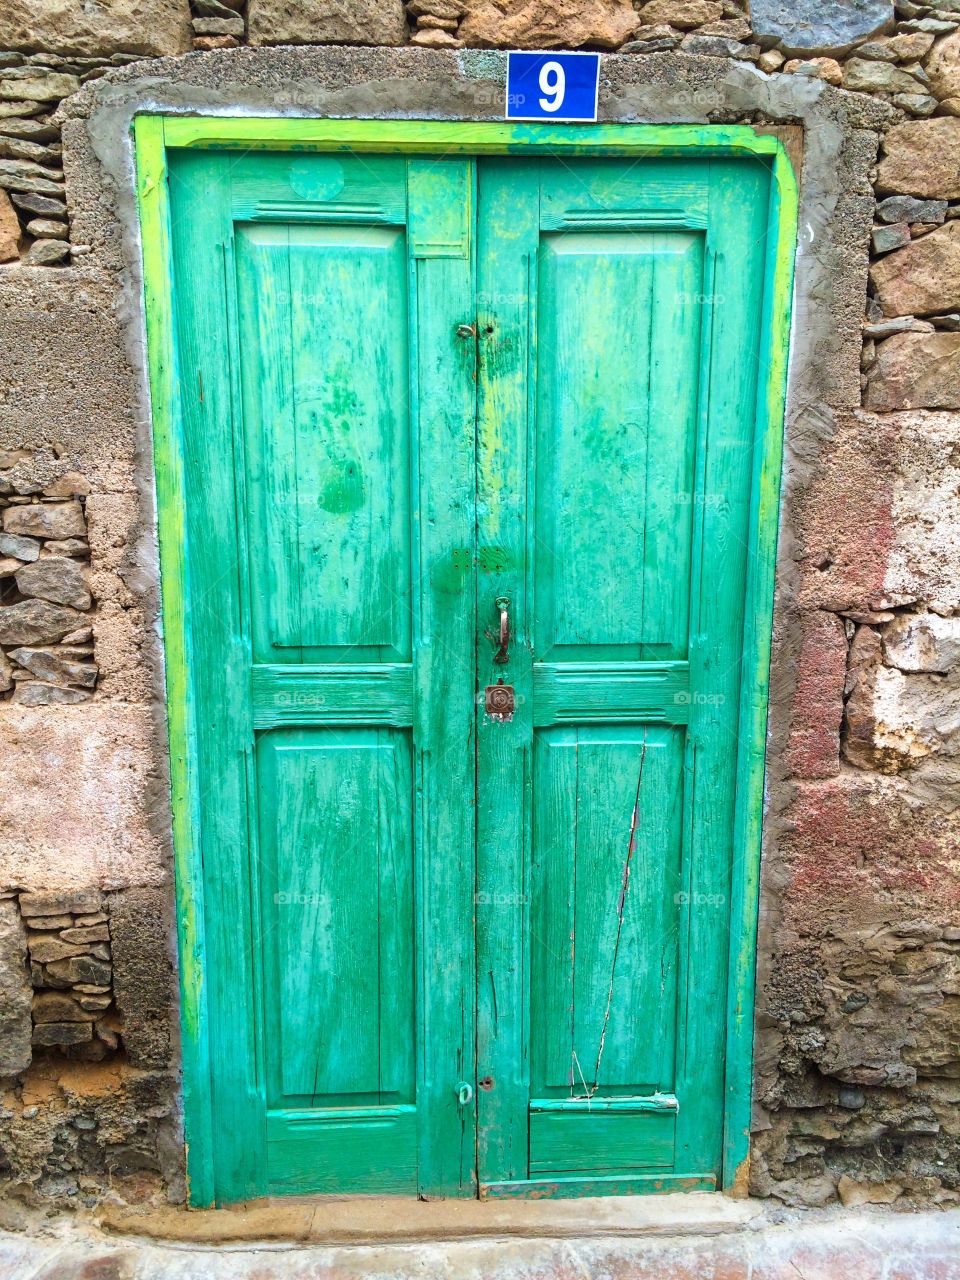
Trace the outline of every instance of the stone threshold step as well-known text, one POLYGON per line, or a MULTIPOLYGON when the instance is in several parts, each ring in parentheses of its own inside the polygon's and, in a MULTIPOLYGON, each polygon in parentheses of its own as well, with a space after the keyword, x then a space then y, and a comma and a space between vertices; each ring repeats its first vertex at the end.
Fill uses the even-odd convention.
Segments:
POLYGON ((764 1208, 759 1202, 732 1198, 720 1193, 681 1193, 660 1195, 544 1200, 440 1200, 424 1202, 408 1197, 289 1197, 252 1201, 221 1209, 134 1208, 101 1203, 87 1221, 107 1233, 173 1242, 199 1244, 278 1243, 323 1244, 397 1244, 493 1237, 544 1238, 711 1235, 740 1231, 763 1220, 764 1208))

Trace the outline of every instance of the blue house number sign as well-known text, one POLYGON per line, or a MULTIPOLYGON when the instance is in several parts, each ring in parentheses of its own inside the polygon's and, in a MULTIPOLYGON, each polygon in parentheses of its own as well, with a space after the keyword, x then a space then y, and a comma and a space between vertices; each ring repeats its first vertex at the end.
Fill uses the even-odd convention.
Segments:
POLYGON ((506 95, 506 118, 519 120, 596 121, 597 109, 600 54, 593 52, 509 52, 506 95))

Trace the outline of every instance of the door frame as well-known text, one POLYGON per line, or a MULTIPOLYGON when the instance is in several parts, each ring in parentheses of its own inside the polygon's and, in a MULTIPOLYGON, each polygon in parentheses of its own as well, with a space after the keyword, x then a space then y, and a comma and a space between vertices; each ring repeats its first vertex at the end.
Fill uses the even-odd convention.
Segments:
POLYGON ((758 158, 772 168, 768 211, 754 458, 750 504, 751 553, 748 558, 736 784, 727 997, 722 1187, 746 1195, 748 1170, 753 1050, 754 993, 767 712, 784 417, 798 205, 798 182, 782 139, 747 125, 581 125, 163 115, 144 113, 133 120, 136 191, 140 221, 147 362, 153 432, 180 984, 180 1011, 184 1123, 190 1205, 200 1207, 217 1200, 215 1169, 216 1130, 211 1083, 211 1046, 200 836, 190 617, 187 609, 183 426, 178 393, 167 161, 168 149, 360 152, 469 155, 524 154, 637 157, 657 156, 758 158))

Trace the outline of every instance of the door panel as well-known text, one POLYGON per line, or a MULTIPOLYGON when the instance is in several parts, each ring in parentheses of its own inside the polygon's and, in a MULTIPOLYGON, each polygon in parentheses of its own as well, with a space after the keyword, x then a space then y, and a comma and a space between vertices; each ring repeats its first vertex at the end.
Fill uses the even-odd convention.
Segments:
POLYGON ((726 984, 740 654, 753 450, 768 172, 760 165, 677 160, 561 162, 490 160, 480 168, 478 273, 481 301, 478 428, 479 542, 500 547, 498 570, 477 592, 482 619, 496 596, 510 598, 514 632, 510 660, 497 666, 489 642, 478 647, 480 685, 501 679, 517 688, 517 712, 509 722, 486 719, 478 728, 478 1072, 490 1085, 478 1098, 480 1181, 488 1194, 717 1185, 721 1159, 726 984))
POLYGON ((475 718, 473 541, 475 349, 455 332, 473 307, 473 163, 468 160, 184 154, 170 164, 180 377, 188 458, 187 531, 200 689, 197 752, 210 936, 213 1088, 220 1125, 215 1183, 220 1200, 281 1191, 475 1193, 475 1138, 470 1100, 458 1101, 460 1083, 473 1080, 473 767, 468 764, 475 718))
POLYGON ((260 745, 261 853, 264 865, 263 906, 268 967, 277 996, 267 1048, 268 1106, 308 1107, 349 1102, 354 1105, 414 1101, 413 863, 412 852, 411 777, 408 735, 402 730, 368 729, 281 729, 266 737, 260 745), (323 1019, 304 1013, 322 1009, 323 1019))
POLYGON ((681 729, 654 725, 639 734, 633 726, 586 726, 537 730, 534 740, 533 837, 531 875, 531 1051, 530 1088, 535 1099, 580 1092, 595 1081, 610 1095, 672 1092, 674 1084, 676 999, 683 772, 683 735, 681 729), (627 798, 619 810, 609 804, 609 795, 627 798), (633 796, 640 800, 634 816, 633 796))
POLYGON ((250 531, 254 577, 270 588, 251 592, 256 658, 264 662, 384 659, 410 659, 411 590, 410 442, 405 238, 401 227, 267 225, 239 226, 237 236, 238 301, 251 520, 250 531))
POLYGON ((684 657, 686 653, 692 518, 690 503, 697 390, 695 377, 699 347, 704 237, 696 232, 641 230, 547 232, 540 239, 537 309, 536 531, 534 644, 541 658, 575 658, 577 646, 588 646, 590 658, 684 657))

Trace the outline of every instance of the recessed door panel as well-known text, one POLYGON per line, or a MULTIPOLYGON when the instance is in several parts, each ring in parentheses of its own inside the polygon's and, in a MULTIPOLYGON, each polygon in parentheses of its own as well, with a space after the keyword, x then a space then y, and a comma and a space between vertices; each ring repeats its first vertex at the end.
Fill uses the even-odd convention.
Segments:
POLYGON ((535 735, 531 878, 531 1025, 539 1034, 531 1039, 530 1085, 533 1096, 650 1094, 673 1090, 678 1018, 677 982, 683 899, 680 876, 682 835, 684 734, 680 728, 585 725, 541 731, 535 735))
POLYGON ((263 737, 258 747, 265 954, 276 999, 269 1007, 272 1025, 266 1044, 269 1107, 414 1101, 415 1093, 415 1038, 412 779, 408 733, 377 728, 337 729, 281 729, 263 737))
POLYGON ((702 232, 639 229, 613 231, 579 230, 543 234, 538 249, 537 338, 536 536, 534 641, 540 656, 574 657, 578 646, 590 646, 591 655, 626 658, 683 657, 686 653, 693 518, 692 499, 704 245, 702 232))
POLYGON ((266 662, 383 659, 409 659, 411 618, 410 411, 408 360, 406 249, 403 228, 347 225, 308 226, 240 225, 237 230, 237 269, 244 412, 247 433, 251 571, 257 588, 250 594, 258 659, 266 662))

